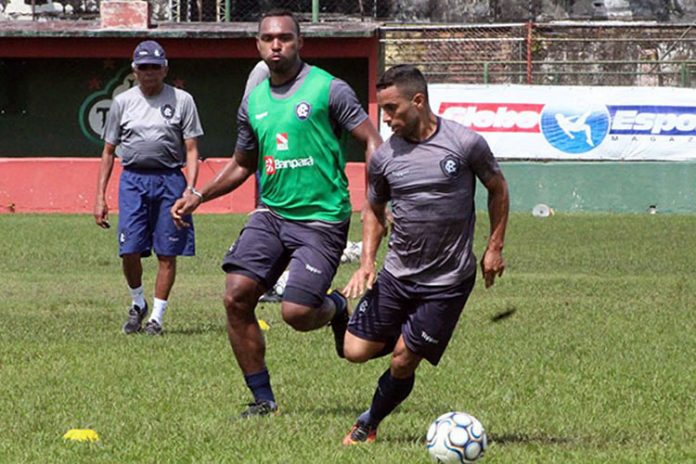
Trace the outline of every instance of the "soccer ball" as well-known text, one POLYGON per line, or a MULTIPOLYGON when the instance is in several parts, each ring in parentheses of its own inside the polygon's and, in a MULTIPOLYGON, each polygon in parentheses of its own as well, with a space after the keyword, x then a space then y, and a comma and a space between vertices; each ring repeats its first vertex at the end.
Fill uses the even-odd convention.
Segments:
POLYGON ((433 460, 440 463, 471 463, 482 458, 487 447, 487 437, 483 426, 476 418, 465 412, 449 412, 438 417, 430 426, 427 433, 427 447, 430 455, 433 460))
POLYGON ((273 289, 277 295, 282 297, 284 293, 285 287, 287 283, 289 275, 289 271, 287 270, 282 273, 282 274, 277 281, 273 287, 273 289))
POLYGON ((343 253, 340 259, 341 263, 350 263, 354 262, 359 261, 362 251, 362 241, 358 242, 354 242, 348 241, 343 253))

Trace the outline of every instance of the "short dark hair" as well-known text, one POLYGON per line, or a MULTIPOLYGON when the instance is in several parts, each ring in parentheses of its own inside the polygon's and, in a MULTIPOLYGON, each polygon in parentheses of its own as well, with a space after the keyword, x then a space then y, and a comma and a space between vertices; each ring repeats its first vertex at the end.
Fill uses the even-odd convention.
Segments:
POLYGON ((287 9, 278 8, 274 8, 262 14, 258 26, 260 31, 261 24, 263 20, 269 17, 290 17, 295 25, 296 29, 297 36, 299 37, 301 32, 300 28, 300 24, 293 12, 287 9))
POLYGON ((379 91, 392 86, 398 86, 406 98, 411 98, 417 93, 422 93, 428 99, 427 81, 419 69, 413 65, 407 64, 403 64, 394 66, 384 72, 377 82, 376 86, 379 91))

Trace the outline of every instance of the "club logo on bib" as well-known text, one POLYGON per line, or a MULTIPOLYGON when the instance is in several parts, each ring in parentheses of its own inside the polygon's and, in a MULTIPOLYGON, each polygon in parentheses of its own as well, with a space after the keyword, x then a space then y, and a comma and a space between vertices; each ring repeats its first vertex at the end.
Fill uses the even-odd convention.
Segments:
POLYGON ((454 155, 449 155, 440 162, 440 166, 444 174, 449 177, 455 177, 459 174, 460 168, 460 162, 454 155))
POLYGON ((287 133, 277 133, 276 136, 276 142, 277 150, 280 151, 285 151, 289 149, 289 139, 287 133))
POLYGON ((303 101, 296 105, 295 110, 297 118, 301 120, 305 120, 310 117, 311 111, 311 106, 308 102, 303 101))
POLYGON ((169 104, 165 104, 165 105, 161 107, 161 113, 164 118, 168 120, 172 118, 173 117, 175 112, 174 108, 170 105, 169 104))

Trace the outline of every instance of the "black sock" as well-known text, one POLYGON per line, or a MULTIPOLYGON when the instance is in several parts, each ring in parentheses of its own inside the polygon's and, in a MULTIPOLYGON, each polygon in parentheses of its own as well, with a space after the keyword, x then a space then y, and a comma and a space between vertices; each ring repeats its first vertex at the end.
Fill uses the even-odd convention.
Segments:
POLYGON ((262 370, 262 371, 244 376, 247 385, 254 397, 255 401, 262 401, 266 400, 275 402, 274 394, 273 393, 270 382, 270 377, 267 369, 262 370))
POLYGON ((369 421, 373 427, 377 427, 382 420, 388 415, 401 403, 408 397, 412 390, 415 382, 415 373, 410 377, 403 379, 397 379, 391 376, 390 369, 389 368, 380 378, 369 411, 369 421))

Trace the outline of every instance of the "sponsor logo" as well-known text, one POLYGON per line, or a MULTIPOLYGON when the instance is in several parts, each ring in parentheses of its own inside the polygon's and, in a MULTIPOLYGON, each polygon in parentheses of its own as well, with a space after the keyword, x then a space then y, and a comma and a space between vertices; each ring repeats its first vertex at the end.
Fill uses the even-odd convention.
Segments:
POLYGON ((268 175, 273 174, 282 169, 293 169, 306 167, 310 167, 314 165, 314 161, 313 157, 285 160, 278 160, 271 156, 264 156, 264 162, 265 170, 268 175))
POLYGON ((443 173, 447 176, 452 178, 457 176, 460 170, 460 161, 454 155, 449 155, 440 161, 440 166, 443 173))
POLYGON ((544 105, 540 104, 513 104, 491 103, 470 103, 442 102, 439 108, 439 114, 444 117, 460 123, 478 132, 504 132, 539 133, 539 117, 544 105))
POLYGON ((611 134, 646 135, 660 135, 665 136, 684 135, 691 136, 696 135, 696 107, 677 107, 621 106, 609 106, 608 110, 611 118, 611 134))
POLYGON ((609 132, 610 120, 609 113, 605 105, 573 105, 565 103, 545 105, 541 115, 541 131, 548 142, 557 149, 566 153, 578 154, 588 152, 595 148, 602 142, 609 132))
POLYGON ((302 120, 306 120, 310 116, 312 108, 310 104, 305 101, 302 101, 296 105, 295 110, 296 115, 298 119, 302 120))
POLYGON ((267 175, 271 175, 276 173, 275 165, 275 161, 273 157, 271 156, 264 156, 264 161, 265 171, 267 175))
POLYGON ((676 136, 696 137, 696 107, 682 106, 615 105, 555 103, 549 104, 505 103, 441 102, 437 113, 446 118, 454 120, 478 132, 541 133, 550 145, 563 152, 573 154, 579 154, 591 151, 603 142, 609 135, 614 142, 619 136, 647 137, 652 140, 660 136, 670 137, 670 141, 676 136))
POLYGON ((277 133, 276 136, 276 142, 277 150, 280 151, 284 151, 289 149, 289 141, 287 133, 277 133))
POLYGON ((308 264, 306 264, 305 267, 305 269, 311 273, 321 275, 322 273, 322 271, 308 264))
POLYGON ((409 169, 404 169, 406 170, 396 171, 392 174, 396 177, 403 177, 409 174, 410 174, 411 170, 409 169))
POLYGON ((268 111, 264 111, 266 112, 260 113, 255 115, 255 119, 260 120, 268 116, 268 111))
POLYGON ((170 105, 166 104, 160 108, 161 113, 164 118, 168 120, 169 120, 173 117, 175 113, 175 109, 170 105))
POLYGON ((424 331, 422 331, 421 334, 421 338, 422 338, 427 342, 432 344, 436 344, 439 343, 439 340, 431 336, 424 331))

